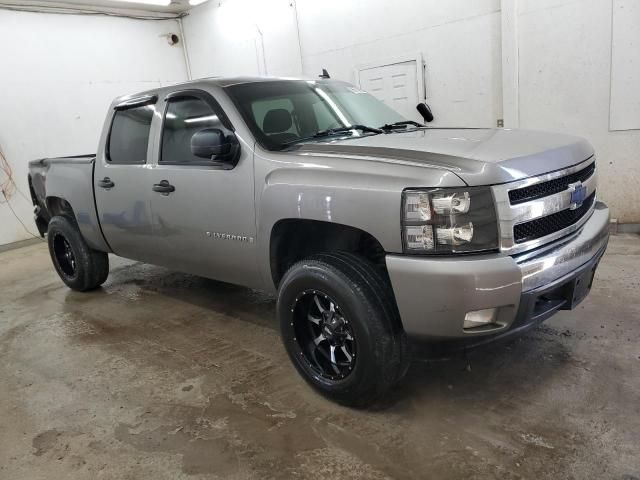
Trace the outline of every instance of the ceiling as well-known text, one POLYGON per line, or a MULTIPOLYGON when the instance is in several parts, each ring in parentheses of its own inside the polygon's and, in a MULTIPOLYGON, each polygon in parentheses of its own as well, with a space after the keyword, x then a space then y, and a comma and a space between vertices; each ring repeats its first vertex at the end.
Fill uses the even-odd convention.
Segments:
POLYGON ((112 0, 63 0, 57 1, 35 0, 0 0, 0 7, 3 5, 31 7, 43 7, 47 9, 58 8, 80 8, 84 10, 107 11, 120 11, 151 12, 165 14, 177 14, 182 13, 192 8, 189 4, 188 0, 171 0, 171 4, 167 6, 152 5, 141 3, 134 3, 112 0))

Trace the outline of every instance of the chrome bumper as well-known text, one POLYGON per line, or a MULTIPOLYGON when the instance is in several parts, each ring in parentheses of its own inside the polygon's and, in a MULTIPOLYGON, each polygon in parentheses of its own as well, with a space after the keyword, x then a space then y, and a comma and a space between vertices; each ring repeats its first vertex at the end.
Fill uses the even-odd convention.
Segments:
POLYGON ((587 264, 593 264, 593 269, 605 249, 608 239, 609 210, 604 203, 597 202, 591 216, 578 231, 569 236, 531 252, 526 252, 513 257, 502 254, 460 257, 431 258, 396 255, 387 255, 386 262, 393 289, 405 331, 411 336, 436 339, 451 339, 476 337, 504 333, 512 327, 523 324, 524 309, 519 307, 522 299, 531 297, 531 293, 549 286, 571 281, 572 274, 578 275, 587 264), (497 308, 497 327, 491 330, 467 331, 463 329, 464 317, 468 311, 497 308))
POLYGON ((555 243, 531 253, 527 253, 514 257, 522 273, 522 288, 525 292, 548 284, 578 268, 596 255, 607 243, 609 235, 609 211, 605 203, 597 202, 591 216, 582 229, 577 232, 566 240, 555 243))

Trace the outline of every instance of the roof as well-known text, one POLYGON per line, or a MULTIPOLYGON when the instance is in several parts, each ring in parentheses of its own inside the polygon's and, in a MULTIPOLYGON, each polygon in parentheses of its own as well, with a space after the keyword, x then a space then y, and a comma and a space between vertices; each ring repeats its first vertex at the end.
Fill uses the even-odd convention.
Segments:
POLYGON ((139 100, 146 96, 157 95, 161 92, 165 92, 173 90, 177 87, 186 86, 199 83, 208 83, 222 88, 242 84, 281 81, 315 81, 319 82, 332 81, 337 81, 332 79, 316 78, 277 77, 261 76, 237 76, 235 77, 212 77, 195 79, 188 81, 135 93, 123 95, 116 98, 112 106, 119 105, 135 100, 139 100))
POLYGON ((321 78, 311 79, 313 78, 290 77, 259 76, 258 76, 238 76, 234 77, 212 77, 192 80, 201 82, 204 81, 210 82, 221 87, 225 87, 239 84, 267 82, 272 81, 310 81, 308 80, 320 81, 325 80, 321 78))

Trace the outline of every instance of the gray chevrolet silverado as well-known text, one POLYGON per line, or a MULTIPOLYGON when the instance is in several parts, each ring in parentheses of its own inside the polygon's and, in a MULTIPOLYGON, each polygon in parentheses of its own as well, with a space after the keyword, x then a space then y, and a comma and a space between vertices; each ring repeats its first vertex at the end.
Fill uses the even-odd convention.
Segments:
POLYGON ((608 207, 596 199, 596 168, 593 148, 583 139, 559 134, 514 130, 428 128, 405 118, 364 91, 341 81, 252 78, 220 78, 195 81, 116 99, 108 111, 97 154, 31 161, 29 182, 38 230, 47 238, 53 264, 64 283, 80 292, 99 287, 108 278, 108 253, 185 272, 277 293, 277 313, 284 345, 296 369, 316 390, 345 405, 364 406, 377 400, 404 376, 413 347, 446 344, 469 346, 519 333, 563 309, 571 309, 586 296, 608 241, 608 207))

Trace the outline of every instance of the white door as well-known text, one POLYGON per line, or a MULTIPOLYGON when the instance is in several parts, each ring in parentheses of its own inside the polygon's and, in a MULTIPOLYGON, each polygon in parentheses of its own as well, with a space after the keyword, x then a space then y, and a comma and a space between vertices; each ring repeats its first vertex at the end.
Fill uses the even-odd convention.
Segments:
POLYGON ((360 87, 376 97, 408 119, 422 122, 423 120, 416 110, 416 105, 421 101, 419 96, 418 71, 416 61, 408 61, 392 64, 359 69, 360 87))

